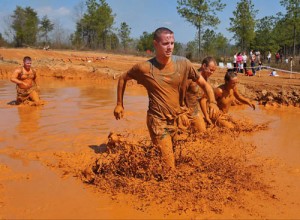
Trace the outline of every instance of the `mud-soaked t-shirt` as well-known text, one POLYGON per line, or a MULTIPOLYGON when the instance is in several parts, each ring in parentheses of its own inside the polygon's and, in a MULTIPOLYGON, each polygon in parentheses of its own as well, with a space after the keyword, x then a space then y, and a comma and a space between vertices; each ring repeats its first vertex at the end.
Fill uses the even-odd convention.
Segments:
POLYGON ((191 116, 197 115, 200 111, 199 101, 201 97, 202 93, 202 89, 199 87, 197 83, 192 81, 193 80, 188 80, 186 93, 185 98, 186 105, 187 105, 190 111, 191 116))
POLYGON ((186 103, 188 107, 193 108, 194 108, 198 105, 201 94, 200 90, 201 90, 197 83, 193 82, 194 81, 189 80, 187 84, 186 99, 186 103))
POLYGON ((144 86, 147 90, 149 98, 148 114, 151 114, 158 117, 162 119, 173 119, 182 112, 181 104, 182 97, 185 93, 186 88, 186 84, 189 78, 190 80, 197 81, 200 76, 189 60, 183 57, 176 56, 172 56, 172 61, 166 65, 159 64, 154 57, 153 58, 145 62, 134 65, 127 73, 130 78, 137 80, 138 83, 144 86))

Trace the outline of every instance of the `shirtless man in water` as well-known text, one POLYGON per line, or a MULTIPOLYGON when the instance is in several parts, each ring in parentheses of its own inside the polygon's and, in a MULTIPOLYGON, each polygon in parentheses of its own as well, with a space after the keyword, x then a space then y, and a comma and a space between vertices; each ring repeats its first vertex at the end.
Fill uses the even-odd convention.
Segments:
POLYGON ((160 149, 162 158, 169 169, 175 169, 175 159, 173 149, 173 145, 176 140, 179 124, 188 125, 189 121, 187 115, 187 109, 184 105, 184 96, 187 86, 188 79, 190 79, 197 83, 208 95, 211 117, 218 113, 219 110, 216 104, 213 89, 196 70, 191 62, 187 58, 172 55, 175 41, 173 32, 167 28, 162 27, 157 29, 154 33, 153 43, 156 51, 156 56, 149 60, 135 65, 125 73, 121 75, 118 82, 117 95, 117 104, 114 111, 114 115, 117 120, 122 118, 124 113, 123 98, 127 81, 133 79, 145 87, 148 93, 149 101, 147 116, 147 124, 152 142, 160 149))
MULTIPOLYGON (((191 121, 191 127, 192 131, 197 132, 202 132, 206 131, 206 125, 200 108, 200 104, 202 97, 205 97, 206 102, 207 100, 207 96, 201 91, 199 86, 194 82, 191 80, 189 80, 185 98, 186 103, 190 110, 189 117, 191 121)), ((204 79, 206 81, 208 81, 208 79, 216 70, 217 66, 216 62, 214 58, 208 56, 203 59, 201 66, 198 70, 201 75, 204 79)))
POLYGON ((31 68, 32 61, 30 57, 27 56, 23 58, 23 66, 19 68, 16 69, 12 75, 10 81, 16 84, 17 96, 17 104, 21 104, 21 103, 33 105, 38 105, 42 104, 40 100, 39 95, 37 91, 36 76, 36 71, 31 68))
MULTIPOLYGON (((215 122, 216 124, 224 127, 233 128, 234 126, 229 120, 228 122, 226 115, 229 111, 229 109, 232 104, 235 100, 237 100, 241 103, 249 105, 254 111, 255 109, 255 104, 250 100, 244 97, 239 93, 237 88, 238 80, 237 75, 234 71, 234 70, 229 69, 226 73, 224 78, 225 80, 225 84, 223 84, 218 87, 214 90, 215 95, 219 109, 224 113, 216 118, 210 118, 206 119, 209 121, 211 120, 215 122)), ((207 109, 206 105, 205 107, 205 102, 202 102, 202 109, 207 109)))

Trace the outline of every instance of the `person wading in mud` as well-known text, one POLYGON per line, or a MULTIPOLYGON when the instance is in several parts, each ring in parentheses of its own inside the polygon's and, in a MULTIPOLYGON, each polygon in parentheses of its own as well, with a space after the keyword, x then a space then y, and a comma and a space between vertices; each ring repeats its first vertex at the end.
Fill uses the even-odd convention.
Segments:
POLYGON ((27 56, 23 58, 23 66, 19 68, 16 69, 13 73, 10 80, 14 83, 16 84, 17 96, 17 104, 21 104, 22 103, 32 105, 38 105, 42 104, 37 91, 36 77, 36 72, 35 70, 31 68, 32 60, 29 56, 27 56))
MULTIPOLYGON (((190 119, 192 131, 197 132, 202 132, 206 131, 206 126, 202 113, 201 114, 200 103, 201 99, 203 96, 208 97, 204 94, 201 98, 201 93, 200 88, 197 83, 196 83, 191 80, 188 81, 188 82, 186 94, 185 99, 186 104, 189 108, 189 113, 188 115, 190 119)), ((216 71, 217 65, 216 60, 212 57, 207 57, 203 59, 201 66, 198 70, 202 77, 207 81, 210 76, 216 71)), ((207 102, 207 97, 206 99, 207 102)))
MULTIPOLYGON (((217 102, 219 108, 223 113, 223 115, 219 115, 219 117, 215 118, 214 117, 206 120, 211 120, 215 122, 217 125, 229 128, 234 128, 234 126, 228 119, 227 115, 226 115, 229 111, 229 109, 232 104, 235 100, 239 101, 241 103, 246 104, 253 108, 254 111, 255 109, 255 104, 251 102, 252 101, 242 96, 238 91, 237 85, 238 83, 238 79, 237 75, 234 71, 233 69, 228 69, 224 77, 225 83, 217 87, 214 91, 217 102)), ((207 106, 205 105, 201 107, 206 111, 207 111, 207 106)), ((203 103, 206 104, 205 100, 203 103)))
POLYGON ((151 139, 154 145, 158 146, 161 151, 163 160, 169 168, 175 169, 175 159, 173 149, 173 145, 176 139, 176 135, 181 121, 184 126, 188 126, 189 122, 187 115, 187 109, 184 104, 184 96, 186 92, 186 84, 189 78, 194 81, 207 93, 208 97, 211 117, 219 112, 212 88, 197 71, 191 62, 187 58, 172 55, 175 41, 173 32, 167 28, 162 27, 155 30, 153 42, 156 52, 156 56, 149 60, 135 65, 128 71, 120 76, 118 83, 117 94, 117 104, 114 110, 114 115, 117 120, 122 118, 124 114, 123 99, 127 81, 133 79, 145 87, 148 93, 149 103, 147 114, 147 124, 151 139))

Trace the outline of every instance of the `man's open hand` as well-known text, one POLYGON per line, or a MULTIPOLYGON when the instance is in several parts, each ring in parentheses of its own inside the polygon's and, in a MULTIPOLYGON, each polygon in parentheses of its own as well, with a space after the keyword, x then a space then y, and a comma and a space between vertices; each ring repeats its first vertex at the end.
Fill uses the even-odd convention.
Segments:
POLYGON ((210 103, 209 106, 209 118, 217 118, 220 113, 220 111, 217 105, 218 104, 212 103, 210 103))
POLYGON ((117 105, 114 110, 114 115, 117 121, 118 120, 120 119, 123 118, 124 114, 124 110, 123 106, 119 105, 117 105))

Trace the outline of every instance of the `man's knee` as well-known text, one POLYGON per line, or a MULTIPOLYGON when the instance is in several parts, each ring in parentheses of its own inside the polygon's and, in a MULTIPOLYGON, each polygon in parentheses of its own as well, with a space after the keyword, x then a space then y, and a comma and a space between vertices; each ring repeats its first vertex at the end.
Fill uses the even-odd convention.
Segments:
POLYGON ((206 124, 203 118, 204 117, 198 116, 192 120, 191 123, 191 128, 193 132, 205 132, 206 130, 206 124))
POLYGON ((32 101, 37 102, 40 100, 39 95, 37 92, 38 91, 32 91, 30 94, 30 99, 31 97, 32 101))

